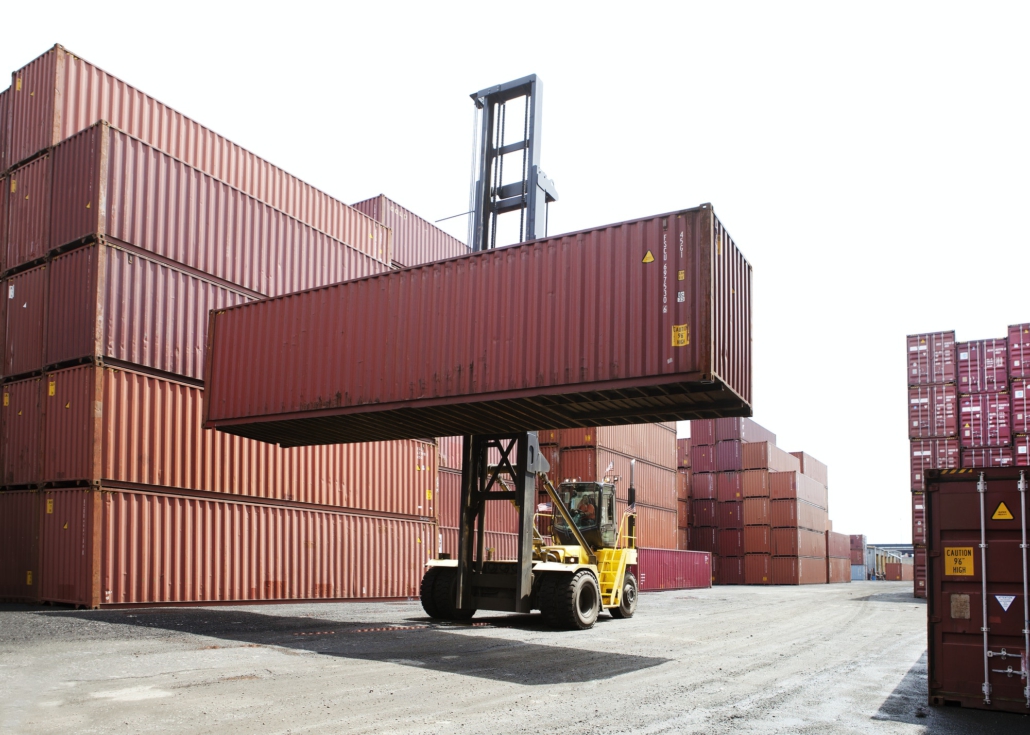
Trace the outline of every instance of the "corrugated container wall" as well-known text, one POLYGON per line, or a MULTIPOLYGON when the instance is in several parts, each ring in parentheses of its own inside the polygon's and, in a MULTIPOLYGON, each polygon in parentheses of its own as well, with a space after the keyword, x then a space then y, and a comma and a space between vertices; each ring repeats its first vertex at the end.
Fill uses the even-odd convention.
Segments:
POLYGON ((390 228, 392 232, 392 259, 395 264, 406 267, 418 265, 467 254, 470 250, 466 244, 381 194, 370 199, 354 204, 354 208, 390 228))
POLYGON ((1008 386, 1008 369, 1007 338, 980 340, 956 344, 958 356, 959 389, 961 393, 971 394, 1006 390, 1008 386))
POLYGON ((537 429, 596 425, 595 415, 618 405, 617 424, 750 412, 750 269, 708 206, 494 250, 229 309, 215 315, 209 328, 207 426, 288 445, 537 429), (354 313, 375 315, 367 330, 352 328, 354 313), (403 344, 419 361, 394 360, 395 344, 403 344), (521 344, 523 360, 508 361, 505 344, 521 344), (671 289, 681 289, 683 297, 672 304, 671 289), (589 389, 588 409, 576 398, 589 389), (469 303, 476 303, 477 319, 469 320, 469 303), (285 344, 281 327, 291 324, 285 344), (512 309, 526 318, 511 320, 512 309), (628 328, 610 330, 618 322, 628 328))
MULTIPOLYGON (((8 143, 9 138, 8 121, 9 105, 12 91, 8 88, 0 92, 0 172, 6 171, 10 166, 8 151, 9 144, 8 143)), ((4 270, 4 266, 0 265, 0 271, 4 270)), ((2 245, 2 238, 0 238, 0 245, 2 245)), ((0 261, 2 261, 2 255, 0 255, 0 261)))
MULTIPOLYGON (((563 478, 589 482, 598 482, 607 478, 615 481, 617 498, 627 500, 631 468, 631 458, 609 450, 585 448, 561 450, 559 461, 563 478), (610 465, 612 470, 606 471, 610 465)), ((676 509, 677 471, 638 460, 633 471, 637 503, 667 509, 676 509)))
POLYGON ((947 438, 959 436, 959 400, 958 389, 953 385, 929 385, 909 388, 909 439, 947 438))
POLYGON ((39 377, 8 383, 2 386, 3 395, 2 404, 3 420, 0 424, 2 443, 0 447, 0 464, 3 472, 2 485, 7 486, 37 485, 41 480, 42 468, 41 464, 42 398, 42 382, 39 377))
POLYGON ((957 379, 957 369, 955 331, 911 335, 907 336, 908 356, 908 386, 948 383, 955 383, 957 379))
POLYGON ((558 435, 558 442, 561 449, 592 447, 610 450, 663 467, 673 467, 677 456, 676 431, 674 423, 645 423, 618 426, 596 427, 585 427, 559 430, 558 435))
POLYGON ((1030 324, 1018 324, 1008 326, 1008 340, 1009 374, 1011 378, 1030 378, 1030 324))
POLYGON ((39 579, 39 529, 40 495, 38 491, 8 491, 0 493, 0 600, 11 601, 33 601, 38 599, 39 579))
POLYGON ((638 548, 637 553, 638 562, 637 574, 640 591, 653 591, 683 589, 699 589, 712 587, 711 554, 702 552, 660 549, 638 548))
POLYGON ((28 263, 38 261, 46 255, 49 249, 49 229, 52 156, 45 155, 10 172, 8 190, 7 235, 7 251, 5 267, 9 270, 28 263))
POLYGON ((41 265, 7 278, 3 283, 4 287, 2 296, 6 301, 4 332, 5 337, 3 375, 7 377, 24 375, 42 370, 43 362, 43 346, 45 319, 45 311, 49 269, 48 265, 41 265))
POLYGON ((387 265, 391 260, 390 230, 368 216, 331 197, 60 47, 56 46, 14 74, 10 105, 11 125, 8 165, 13 165, 84 130, 101 119, 156 148, 337 239, 347 243, 387 265))

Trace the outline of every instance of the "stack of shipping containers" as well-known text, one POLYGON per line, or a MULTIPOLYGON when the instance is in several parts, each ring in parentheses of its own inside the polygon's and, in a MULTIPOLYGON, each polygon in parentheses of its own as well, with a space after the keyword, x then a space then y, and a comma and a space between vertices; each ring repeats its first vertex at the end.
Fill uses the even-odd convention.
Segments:
POLYGON ((866 561, 867 543, 865 535, 850 535, 850 553, 851 575, 852 581, 861 581, 869 579, 866 568, 866 561))
POLYGON ((690 526, 691 490, 691 479, 690 456, 691 440, 687 438, 677 439, 677 470, 678 474, 677 497, 678 502, 677 507, 678 515, 677 526, 677 548, 681 550, 689 549, 690 526))

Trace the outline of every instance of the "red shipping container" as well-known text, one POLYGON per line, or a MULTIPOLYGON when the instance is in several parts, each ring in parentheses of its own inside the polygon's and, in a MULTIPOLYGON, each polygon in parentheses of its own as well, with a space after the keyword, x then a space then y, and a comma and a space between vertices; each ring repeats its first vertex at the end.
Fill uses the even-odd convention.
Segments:
POLYGON ((793 452, 789 453, 800 461, 800 471, 805 475, 828 487, 828 466, 804 452, 793 452))
POLYGON ((1030 437, 1023 435, 1014 438, 1014 445, 1013 449, 1014 459, 1014 464, 1021 467, 1030 466, 1030 437))
POLYGON ((538 430, 538 441, 541 447, 551 445, 558 446, 558 440, 559 430, 550 429, 552 430, 538 430))
POLYGON ((4 296, 6 303, 4 332, 5 342, 3 373, 6 377, 36 373, 43 368, 43 345, 48 266, 42 265, 8 278, 4 281, 4 296))
POLYGON ((687 438, 680 439, 677 439, 677 468, 690 468, 691 464, 690 459, 691 439, 687 438))
POLYGON ((637 548, 637 569, 638 583, 641 591, 653 591, 683 589, 700 589, 712 587, 712 566, 710 554, 701 552, 679 551, 645 548, 637 548))
POLYGON ((957 344, 959 385, 959 393, 968 394, 991 392, 1006 390, 1008 386, 1008 369, 1007 338, 981 340, 957 344))
MULTIPOLYGON (((638 504, 636 508, 636 532, 638 545, 649 548, 674 550, 676 548, 678 532, 677 525, 677 511, 673 509, 656 508, 638 504)), ((628 506, 620 500, 617 504, 617 518, 621 519, 628 506)))
POLYGON ((677 499, 680 501, 688 501, 692 498, 691 489, 691 475, 689 469, 682 469, 678 471, 677 499))
MULTIPOLYGON (((493 532, 485 532, 484 549, 488 558, 492 560, 517 560, 519 541, 519 535, 493 532)), ((440 556, 446 554, 447 558, 456 559, 458 554, 459 529, 439 527, 438 532, 438 544, 437 549, 440 556)))
POLYGON ((884 564, 885 570, 885 581, 914 581, 914 565, 909 563, 900 563, 888 562, 884 564))
POLYGON ((49 249, 49 209, 52 169, 52 159, 49 153, 8 173, 7 252, 5 268, 10 269, 43 259, 49 249))
POLYGON ((827 557, 825 532, 801 528, 773 528, 771 533, 772 545, 772 555, 777 556, 790 556, 813 557, 823 559, 827 557))
POLYGON ((706 500, 692 499, 691 504, 690 516, 692 527, 719 527, 719 519, 718 502, 714 500, 706 500))
POLYGON ((1012 434, 1030 434, 1030 394, 1027 389, 1027 381, 1020 378, 1012 380, 1011 389, 1011 410, 1012 434))
POLYGON ((912 493, 912 543, 915 545, 926 545, 925 524, 925 502, 923 493, 912 493))
POLYGON ((826 510, 803 500, 771 500, 770 505, 770 515, 773 527, 798 527, 825 532, 828 520, 826 510))
MULTIPOLYGON (((627 500, 631 468, 631 458, 605 448, 561 449, 559 462, 564 479, 576 479, 587 482, 601 481, 607 478, 615 483, 618 500, 627 500)), ((677 499, 677 471, 673 468, 660 467, 638 459, 633 470, 637 503, 667 509, 675 512, 677 499)))
POLYGON ((638 422, 660 410, 664 418, 686 420, 703 412, 748 413, 750 396, 749 267, 706 206, 482 252, 425 266, 405 269, 213 313, 208 333, 206 426, 286 445, 528 430, 546 426, 566 428, 583 424, 583 402, 589 402, 591 413, 618 412, 611 422, 638 422), (532 309, 553 292, 563 294, 546 320, 508 318, 512 308, 532 309), (391 315, 384 330, 348 330, 355 313, 391 315), (682 269, 682 299, 662 305, 663 278, 682 269), (594 293, 605 294, 606 310, 581 310, 594 293), (519 344, 527 360, 504 360, 505 344, 519 344), (396 360, 396 344, 425 359, 410 361, 396 360), (652 267, 651 248, 665 253, 663 267, 652 267), (632 330, 609 329, 613 319, 638 325, 632 330), (565 330, 571 323, 578 338, 558 338, 554 329, 565 330), (506 339, 481 344, 482 335, 504 332, 506 339), (468 303, 477 303, 478 320, 468 320, 468 303), (682 239, 683 247, 661 250, 661 244, 682 239), (296 365, 333 365, 333 369, 296 369, 296 365), (714 328, 730 319, 734 328, 714 328), (260 376, 241 373, 260 367, 260 376), (661 393, 660 408, 650 394, 661 393), (643 392, 627 398, 627 388, 643 392))
POLYGON ((715 419, 690 420, 691 447, 702 446, 714 446, 716 442, 716 436, 715 419))
POLYGON ((926 588, 927 579, 926 548, 916 548, 914 551, 914 568, 913 572, 914 580, 914 596, 918 598, 926 598, 926 588))
POLYGON ((39 515, 41 507, 40 492, 34 491, 8 491, 0 493, 0 600, 7 601, 33 602, 38 599, 39 579, 39 515))
POLYGON ((715 571, 714 578, 715 585, 741 585, 745 583, 745 574, 744 563, 745 557, 713 557, 713 567, 715 571))
POLYGON ((829 558, 826 560, 827 576, 827 583, 832 584, 851 583, 851 566, 850 559, 846 558, 829 558))
POLYGON ((713 554, 717 554, 719 529, 715 527, 703 527, 691 526, 688 539, 688 547, 690 550, 707 552, 713 554))
POLYGON ((0 170, 21 162, 102 120, 210 176, 382 261, 385 265, 391 263, 390 230, 368 216, 331 197, 67 51, 57 45, 15 73, 10 103, 11 127, 7 162, 0 170))
POLYGON ((719 527, 723 529, 744 529, 743 502, 739 501, 732 502, 720 502, 718 511, 719 513, 719 527))
POLYGON ((777 435, 748 418, 724 418, 715 420, 714 427, 716 441, 739 440, 747 443, 756 442, 765 442, 775 445, 777 435))
POLYGON ((825 558, 797 557, 773 557, 771 563, 773 584, 782 585, 825 584, 827 580, 827 570, 825 558))
POLYGON ((720 529, 718 543, 718 555, 721 557, 744 556, 744 533, 743 529, 720 529))
POLYGON ((714 473, 716 469, 715 445, 698 445, 692 444, 690 451, 691 453, 691 470, 695 473, 714 473))
POLYGON ((729 441, 719 441, 715 446, 715 457, 716 471, 720 472, 737 471, 743 470, 742 442, 735 440, 729 441))
POLYGON ((852 565, 858 565, 860 566, 865 564, 865 554, 862 550, 858 550, 852 549, 850 552, 850 560, 852 565))
POLYGON ((749 585, 765 585, 772 584, 771 556, 767 554, 748 554, 745 558, 745 583, 749 585))
POLYGON ((742 472, 720 472, 715 475, 716 479, 717 495, 719 501, 723 502, 734 501, 738 501, 743 499, 742 472))
MULTIPOLYGON (((439 523, 441 527, 459 528, 460 521, 461 471, 440 469, 438 473, 436 495, 439 523)), ((510 503, 497 501, 486 503, 484 517, 484 529, 490 532, 518 534, 518 510, 510 503)))
MULTIPOLYGON (((437 449, 439 466, 443 468, 461 470, 463 465, 462 459, 463 443, 463 437, 459 436, 454 436, 450 437, 441 437, 437 438, 437 449)), ((554 466, 552 463, 552 471, 549 475, 554 483, 556 475, 553 473, 554 466)), ((544 447, 540 446, 543 454, 544 447)), ((550 460, 551 455, 547 455, 548 459, 550 460)))
POLYGON ((960 402, 961 410, 961 431, 960 440, 962 448, 1003 447, 1011 445, 1012 440, 1011 423, 1011 406, 1008 392, 996 392, 961 396, 960 402))
POLYGON ((825 510, 828 505, 828 498, 827 489, 815 480, 807 476, 794 472, 781 472, 770 474, 770 499, 775 500, 784 500, 799 499, 825 510))
POLYGON ((1030 378, 1030 324, 1018 324, 1008 326, 1008 340, 1009 374, 1011 378, 1030 378))
POLYGON ((953 385, 932 385, 909 388, 909 438, 914 439, 955 437, 959 435, 959 398, 957 388, 953 385))
MULTIPOLYGON (((6 262, 7 250, 7 215, 9 192, 9 179, 5 176, 0 176, 0 274, 7 270, 6 262)), ((2 140, 5 131, 3 123, 0 123, 0 140, 2 140)), ((0 165, 0 172, 4 171, 4 166, 0 165)), ((0 93, 1 98, 5 93, 0 93)), ((0 110, 0 116, 4 112, 0 110)))
POLYGON ((859 550, 864 552, 867 547, 866 535, 857 534, 853 534, 849 536, 850 548, 853 550, 859 550))
MULTIPOLYGON (((744 548, 746 554, 771 554, 772 550, 771 533, 772 529, 768 526, 755 526, 746 526, 744 530, 744 548)), ((745 517, 747 513, 747 508, 745 504, 745 517)))
POLYGON ((688 501, 680 500, 677 504, 677 527, 683 529, 688 528, 690 525, 689 521, 690 502, 688 501))
POLYGON ((767 442, 744 444, 742 450, 743 469, 750 470, 766 469, 776 472, 800 471, 800 461, 792 455, 767 442))
POLYGON ((591 447, 609 450, 663 467, 670 468, 675 467, 677 449, 674 423, 645 423, 619 426, 595 427, 565 429, 558 431, 558 442, 561 449, 591 447))
POLYGON ((8 159, 8 113, 11 94, 10 88, 0 91, 0 171, 6 171, 11 165, 8 159))
POLYGON ((677 532, 677 549, 682 550, 689 550, 689 538, 690 528, 680 528, 677 532))
POLYGON ((961 464, 964 469, 995 467, 1010 467, 1017 464, 1012 447, 994 447, 992 448, 979 448, 973 449, 963 448, 961 452, 961 464))
POLYGON ((353 205, 355 209, 369 216, 390 228, 392 232, 392 261, 402 266, 412 266, 467 254, 470 250, 464 243, 381 194, 353 205))
POLYGON ((957 469, 960 465, 960 442, 956 439, 932 439, 930 440, 911 440, 910 445, 911 485, 912 490, 922 490, 925 472, 930 469, 957 469))
POLYGON ((692 469, 690 477, 690 487, 691 499, 713 500, 717 499, 717 485, 716 480, 718 476, 716 473, 705 473, 695 474, 692 469))
POLYGON ((758 497, 746 498, 743 502, 743 512, 745 525, 750 526, 767 526, 771 523, 770 508, 770 502, 768 498, 758 497))
POLYGON ((0 424, 0 434, 2 441, 0 448, 0 464, 3 470, 2 484, 6 486, 39 485, 42 476, 41 421, 42 382, 39 377, 4 384, 2 404, 3 420, 0 424))
POLYGON ((909 368, 908 373, 908 385, 925 385, 956 382, 957 378, 955 347, 955 331, 909 335, 907 339, 909 368))
POLYGON ((745 498, 752 497, 769 497, 769 492, 770 474, 768 470, 749 470, 742 473, 742 482, 743 494, 745 498))
POLYGON ((830 530, 826 532, 826 554, 828 558, 843 559, 850 559, 850 539, 848 535, 830 530))

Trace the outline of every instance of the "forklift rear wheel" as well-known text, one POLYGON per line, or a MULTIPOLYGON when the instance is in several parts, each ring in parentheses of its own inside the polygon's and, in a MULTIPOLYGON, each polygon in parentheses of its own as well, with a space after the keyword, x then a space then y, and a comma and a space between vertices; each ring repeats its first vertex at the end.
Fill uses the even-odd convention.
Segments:
POLYGON ((548 608, 544 610, 545 619, 549 625, 560 628, 585 630, 591 628, 597 619, 601 605, 599 585, 593 574, 587 570, 581 570, 573 575, 555 575, 554 584, 554 594, 550 598, 548 608))
POLYGON ((430 617, 447 620, 468 620, 476 613, 475 609, 460 609, 455 608, 457 574, 457 570, 449 567, 432 567, 426 573, 423 578, 420 589, 420 599, 424 610, 430 617))
POLYGON ((624 619, 632 617, 637 606, 638 586, 635 576, 631 573, 627 572, 624 578, 624 582, 620 599, 620 605, 614 608, 610 608, 611 617, 624 619))

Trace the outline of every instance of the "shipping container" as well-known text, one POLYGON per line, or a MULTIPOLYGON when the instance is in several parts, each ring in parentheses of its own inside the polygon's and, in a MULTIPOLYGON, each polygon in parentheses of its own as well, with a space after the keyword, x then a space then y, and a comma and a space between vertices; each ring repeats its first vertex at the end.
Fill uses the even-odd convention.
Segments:
POLYGON ((785 527, 794 527, 811 529, 824 533, 826 529, 827 519, 827 510, 802 500, 771 500, 770 505, 770 512, 771 524, 774 528, 785 527))
POLYGON ((690 420, 690 436, 691 447, 700 446, 714 446, 716 442, 716 419, 690 420))
POLYGON ((743 500, 742 472, 720 472, 715 475, 716 479, 717 499, 722 502, 735 501, 743 500))
POLYGON ((925 598, 926 594, 927 568, 926 570, 927 557, 925 548, 916 547, 914 551, 914 568, 913 572, 914 578, 914 596, 918 598, 925 598))
POLYGON ((744 529, 743 501, 733 501, 731 502, 720 502, 718 510, 719 527, 722 529, 744 529))
MULTIPOLYGON (((441 468, 455 469, 461 471, 463 464, 462 460, 463 442, 463 436, 452 436, 450 437, 441 437, 437 438, 437 443, 438 461, 441 468)), ((541 446, 542 451, 545 447, 541 446)))
MULTIPOLYGON (((746 554, 772 554, 771 529, 769 526, 762 526, 750 525, 745 527, 744 532, 744 546, 746 554)), ((747 515, 747 507, 745 502, 745 519, 747 515)))
POLYGON ((1011 404, 1011 412, 1012 434, 1030 434, 1030 393, 1027 388, 1028 384, 1024 378, 1017 378, 1012 381, 1010 394, 1011 404))
POLYGON ((960 443, 958 439, 929 439, 925 440, 910 440, 911 490, 922 490, 925 472, 930 469, 957 469, 960 465, 961 456, 960 449, 960 443))
POLYGON ((1015 466, 1026 466, 1030 465, 1030 437, 1025 435, 1015 436, 1013 449, 1014 459, 1015 466))
POLYGON ((850 539, 848 535, 836 532, 831 530, 826 532, 826 554, 828 558, 846 559, 850 559, 850 539))
POLYGON ((912 493, 912 543, 915 545, 926 545, 925 524, 925 501, 923 493, 912 493))
POLYGON ((1008 369, 1007 338, 980 340, 956 344, 958 358, 959 392, 965 394, 993 392, 1006 390, 1008 386, 1008 369))
MULTIPOLYGON (((439 524, 443 527, 460 528, 461 471, 439 469, 436 496, 439 524)), ((517 534, 519 530, 519 511, 512 503, 498 502, 485 503, 484 522, 484 529, 489 532, 517 534)))
POLYGON ((30 602, 38 600, 39 578, 38 554, 40 522, 39 515, 41 504, 39 491, 8 491, 0 493, 0 600, 30 602))
POLYGON ((865 535, 857 534, 852 534, 849 538, 849 542, 851 550, 860 550, 864 552, 867 546, 867 540, 865 535))
POLYGON ((119 129, 254 198, 387 264, 391 262, 390 231, 386 226, 313 187, 65 50, 59 44, 14 73, 10 104, 11 126, 7 168, 104 120, 119 129))
POLYGON ((963 448, 998 447, 1009 446, 1012 442, 1011 408, 1009 392, 995 392, 960 396, 961 426, 960 443, 963 448))
POLYGON ((558 442, 561 449, 592 447, 609 450, 663 467, 671 468, 675 466, 677 450, 674 423, 647 423, 618 426, 600 427, 584 427, 559 430, 558 435, 558 442))
POLYGON ((677 474, 677 499, 680 501, 688 501, 692 498, 691 489, 691 472, 687 469, 680 469, 677 474))
POLYGON ((929 630, 928 661, 929 696, 931 703, 1026 713, 1030 700, 1026 679, 1008 672, 1026 672, 1030 659, 1030 632, 1026 623, 1030 608, 1026 594, 1028 556, 1022 546, 1030 532, 1025 495, 1026 470, 989 469, 972 472, 930 472, 926 491, 928 544, 926 577, 929 630))
POLYGON ((744 565, 745 557, 713 557, 714 580, 714 584, 719 585, 741 585, 745 584, 745 570, 744 565))
POLYGON ((719 530, 718 545, 718 555, 721 557, 744 556, 744 529, 726 529, 724 528, 719 530))
POLYGON ((770 474, 768 470, 747 470, 742 473, 742 484, 743 494, 745 498, 754 497, 761 497, 768 498, 770 490, 770 474))
POLYGON ((959 402, 958 389, 953 385, 929 385, 909 388, 909 439, 947 438, 959 436, 959 402))
POLYGON ((688 538, 688 549, 696 551, 702 551, 717 555, 718 549, 718 539, 719 529, 715 527, 699 527, 692 524, 688 538))
POLYGON ((812 478, 797 472, 779 472, 770 474, 770 500, 786 500, 799 499, 823 509, 828 508, 828 495, 826 487, 812 478))
POLYGON ((749 585, 765 585, 772 584, 771 556, 763 553, 757 554, 748 554, 745 558, 745 583, 749 585))
POLYGON ((40 372, 43 366, 43 347, 48 265, 42 265, 9 277, 4 282, 4 295, 6 302, 4 333, 5 337, 3 371, 5 377, 26 375, 40 372))
POLYGON ((805 475, 828 487, 828 468, 825 464, 804 452, 792 452, 791 455, 798 459, 800 464, 800 471, 805 475))
POLYGON ((750 497, 743 500, 743 512, 744 522, 746 526, 768 526, 771 522, 770 502, 768 498, 760 497, 750 497))
POLYGON ((1030 378, 1030 324, 1009 325, 1008 330, 1008 340, 1009 374, 1012 379, 1021 378, 1030 378))
POLYGON ((911 335, 907 336, 908 358, 908 385, 926 385, 957 382, 955 346, 955 331, 911 335))
MULTIPOLYGON (((588 482, 613 481, 616 487, 617 499, 627 500, 631 469, 631 457, 605 449, 583 448, 561 450, 559 461, 563 478, 588 482)), ((677 499, 677 471, 673 468, 660 467, 637 459, 632 473, 636 489, 636 499, 638 503, 675 511, 677 499)))
POLYGON ((706 499, 693 499, 691 502, 691 510, 690 514, 692 527, 719 527, 719 520, 718 501, 706 499))
MULTIPOLYGON (((8 159, 8 115, 11 92, 10 88, 0 91, 0 172, 6 171, 11 165, 8 159)), ((2 236, 0 236, 0 245, 2 245, 2 236)), ((0 262, 3 258, 2 253, 0 255, 0 262)), ((0 270, 4 270, 1 265, 0 270)))
POLYGON ((383 195, 377 196, 352 205, 357 210, 390 228, 392 235, 392 259, 395 264, 404 267, 418 265, 467 254, 470 250, 466 244, 383 195))
POLYGON ((677 551, 663 549, 637 548, 637 573, 640 592, 682 589, 704 589, 712 586, 712 570, 711 555, 703 552, 677 551))
POLYGON ((885 565, 885 577, 886 581, 914 581, 914 565, 897 562, 887 562, 885 565))
POLYGON ((850 560, 853 565, 857 564, 864 565, 865 557, 865 552, 861 550, 852 549, 850 552, 850 560))
POLYGON ((771 568, 773 584, 782 585, 823 584, 827 583, 827 570, 825 558, 797 557, 774 557, 771 561, 771 568))
POLYGON ((708 500, 712 500, 717 499, 717 485, 716 481, 718 476, 716 473, 705 473, 695 474, 691 469, 690 480, 690 489, 691 499, 708 500))
POLYGON ((771 532, 772 552, 773 556, 798 556, 824 559, 827 557, 825 532, 801 528, 773 528, 771 532))
MULTIPOLYGON (((678 514, 675 509, 656 508, 638 503, 636 507, 636 542, 638 546, 657 549, 666 549, 675 550, 677 546, 678 530, 677 526, 678 514)), ((617 504, 617 517, 621 519, 628 506, 620 500, 617 504)))
POLYGON ((50 155, 45 155, 10 172, 8 176, 7 251, 5 268, 9 270, 41 260, 49 250, 49 226, 52 159, 50 155))
POLYGON ((730 440, 728 441, 719 441, 715 446, 715 465, 716 471, 720 472, 739 471, 743 469, 743 459, 742 442, 738 440, 730 440))
POLYGON ((677 550, 690 550, 689 539, 690 528, 679 528, 677 531, 677 550))
POLYGON ((700 474, 705 473, 712 473, 716 472, 716 462, 715 445, 702 445, 692 444, 690 449, 691 455, 691 468, 692 472, 700 474))
POLYGON ((961 466, 966 469, 994 467, 1010 467, 1017 464, 1013 451, 1013 447, 1003 446, 1005 447, 975 448, 962 448, 961 453, 961 466))
POLYGON ((604 413, 607 425, 655 420, 667 421, 750 413, 750 268, 708 206, 497 249, 223 310, 213 314, 209 331, 206 426, 285 445, 514 431, 596 425, 589 417, 604 413), (531 315, 551 293, 558 294, 545 319, 511 319, 513 313, 531 315), (377 315, 379 327, 352 329, 354 313, 377 315), (421 360, 395 360, 398 343, 421 360), (525 360, 508 360, 511 344, 519 345, 525 360), (634 324, 632 329, 610 329, 613 323, 634 324))
MULTIPOLYGON (((486 532, 484 539, 484 550, 489 560, 502 560, 513 561, 518 559, 519 535, 494 532, 486 532)), ((437 555, 442 558, 458 559, 458 545, 460 530, 456 528, 449 528, 439 527, 438 532, 438 538, 437 555)))
POLYGON ((866 581, 867 577, 866 568, 864 564, 851 564, 851 581, 866 581))
POLYGON ((4 384, 2 388, 3 394, 2 405, 3 419, 0 423, 0 434, 2 438, 0 449, 0 465, 3 471, 2 484, 7 487, 28 485, 37 486, 42 480, 41 423, 42 381, 39 377, 4 384))
POLYGON ((826 559, 827 567, 827 583, 832 584, 849 583, 851 580, 851 566, 850 559, 846 558, 831 558, 826 559))
MULTIPOLYGON (((5 176, 0 176, 0 274, 4 273, 7 269, 6 263, 7 251, 7 216, 9 193, 9 179, 5 176)), ((0 139, 3 139, 4 125, 0 123, 0 139)), ((0 173, 5 169, 0 165, 0 173)))
POLYGON ((729 418, 716 419, 714 424, 715 438, 716 442, 730 440, 735 440, 747 443, 764 442, 776 445, 776 435, 751 419, 735 417, 729 418))
POLYGON ((677 467, 682 469, 684 468, 689 469, 691 465, 690 460, 691 439, 687 438, 677 439, 677 467))
POLYGON ((682 529, 688 528, 690 524, 689 521, 690 520, 689 515, 690 505, 689 500, 680 500, 677 504, 677 528, 682 529))
POLYGON ((776 472, 800 472, 800 464, 799 459, 768 442, 746 443, 742 447, 742 453, 743 469, 748 470, 757 470, 764 469, 776 472))

